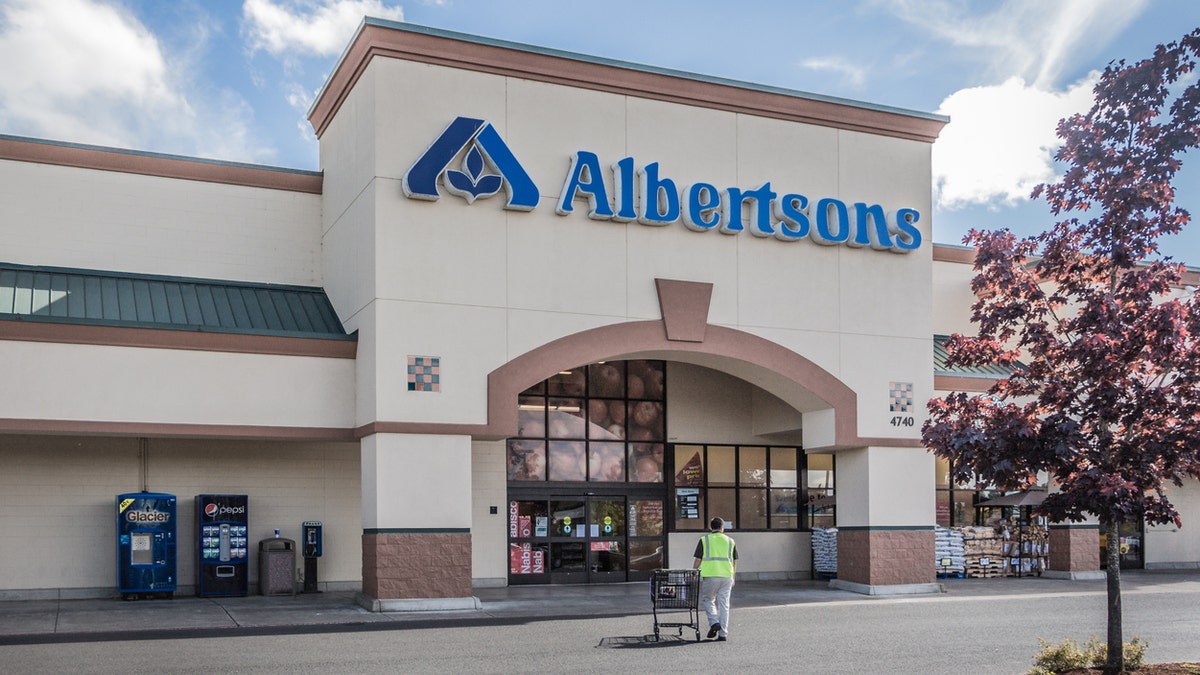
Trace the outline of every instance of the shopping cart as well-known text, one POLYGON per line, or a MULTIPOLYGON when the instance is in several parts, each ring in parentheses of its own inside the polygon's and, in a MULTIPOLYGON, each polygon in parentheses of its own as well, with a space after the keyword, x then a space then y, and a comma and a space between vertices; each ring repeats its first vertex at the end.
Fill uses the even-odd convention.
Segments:
POLYGON ((677 635, 682 636, 682 632, 685 627, 694 629, 696 642, 701 640, 698 605, 700 577, 699 570, 693 569, 679 570, 659 569, 652 572, 650 591, 654 617, 654 633, 656 642, 660 639, 660 628, 677 628, 677 635), (664 622, 659 615, 669 611, 678 613, 677 618, 683 619, 682 612, 686 612, 688 622, 664 622))

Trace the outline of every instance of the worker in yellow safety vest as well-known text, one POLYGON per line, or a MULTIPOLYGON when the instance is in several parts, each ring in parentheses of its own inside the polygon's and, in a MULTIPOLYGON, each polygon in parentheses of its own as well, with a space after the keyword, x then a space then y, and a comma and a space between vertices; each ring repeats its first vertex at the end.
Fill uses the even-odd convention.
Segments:
POLYGON ((702 537, 698 542, 695 550, 693 568, 699 570, 701 579, 700 596, 710 625, 707 638, 725 642, 728 638, 730 597, 735 575, 738 556, 734 540, 724 533, 725 524, 722 518, 714 517, 710 522, 710 532, 702 537))

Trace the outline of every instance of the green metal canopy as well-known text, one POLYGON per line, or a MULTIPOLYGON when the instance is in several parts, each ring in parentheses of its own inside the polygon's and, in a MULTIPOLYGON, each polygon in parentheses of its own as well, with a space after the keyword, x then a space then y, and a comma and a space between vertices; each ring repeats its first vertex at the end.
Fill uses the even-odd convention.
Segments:
POLYGON ((355 339, 347 335, 322 288, 175 277, 0 263, 0 321, 29 321, 301 337, 328 339, 355 339))
POLYGON ((934 335, 934 375, 946 376, 976 377, 998 379, 1007 377, 1015 371, 1024 368, 1018 363, 1016 369, 996 364, 975 367, 951 366, 947 365, 949 354, 946 344, 950 337, 946 335, 934 335))

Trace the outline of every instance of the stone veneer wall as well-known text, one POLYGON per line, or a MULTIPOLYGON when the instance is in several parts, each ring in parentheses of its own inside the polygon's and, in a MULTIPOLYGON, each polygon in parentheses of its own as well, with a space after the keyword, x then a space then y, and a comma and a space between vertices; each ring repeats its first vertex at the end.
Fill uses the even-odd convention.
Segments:
POLYGON ((1099 530, 1098 526, 1051 525, 1049 532, 1049 569, 1053 571, 1077 572, 1088 571, 1098 571, 1100 567, 1100 555, 1099 530))
POLYGON ((920 584, 929 584, 936 582, 935 557, 935 536, 932 529, 892 530, 851 529, 838 528, 838 580, 873 586, 920 584))
POLYGON ((472 572, 471 537, 469 533, 363 533, 363 594, 376 599, 463 598, 472 596, 471 576, 472 572))

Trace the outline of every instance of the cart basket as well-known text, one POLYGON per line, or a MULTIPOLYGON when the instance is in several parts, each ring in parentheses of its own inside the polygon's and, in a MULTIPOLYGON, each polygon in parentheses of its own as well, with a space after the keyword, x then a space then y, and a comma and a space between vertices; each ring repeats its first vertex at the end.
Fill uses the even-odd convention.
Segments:
POLYGON ((696 642, 700 640, 699 614, 699 593, 700 578, 699 571, 694 569, 675 570, 667 569, 659 569, 652 572, 650 583, 650 592, 654 616, 654 633, 656 641, 660 639, 661 628, 677 628, 677 635, 682 636, 683 627, 694 629, 696 642), (674 612, 679 621, 666 623, 660 615, 674 612))

